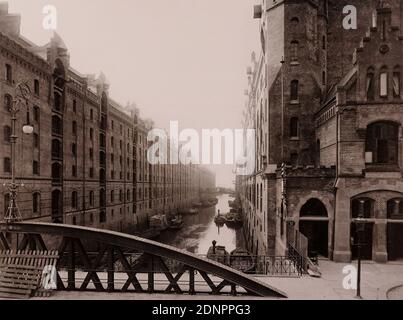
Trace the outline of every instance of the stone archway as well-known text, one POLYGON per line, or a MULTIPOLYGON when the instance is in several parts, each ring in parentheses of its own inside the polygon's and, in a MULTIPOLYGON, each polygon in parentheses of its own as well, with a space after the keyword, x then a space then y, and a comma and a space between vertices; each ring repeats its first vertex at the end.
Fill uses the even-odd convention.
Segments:
POLYGON ((299 229, 302 234, 307 237, 308 241, 308 249, 310 253, 314 253, 325 257, 329 257, 329 250, 328 246, 329 240, 329 218, 327 209, 323 202, 316 198, 312 198, 305 203, 301 208, 300 212, 299 225, 299 229))

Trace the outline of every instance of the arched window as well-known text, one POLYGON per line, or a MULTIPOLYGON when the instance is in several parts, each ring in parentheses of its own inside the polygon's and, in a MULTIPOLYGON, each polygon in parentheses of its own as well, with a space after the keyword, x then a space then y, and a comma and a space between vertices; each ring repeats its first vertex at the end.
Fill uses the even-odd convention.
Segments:
POLYGON ((299 18, 297 17, 293 17, 291 20, 291 22, 293 26, 294 27, 298 26, 299 22, 299 18))
POLYGON ((100 207, 106 207, 106 191, 103 189, 101 189, 100 192, 100 198, 99 196, 100 202, 100 207))
POLYGON ((5 159, 4 157, 3 163, 3 167, 4 173, 11 173, 11 159, 7 157, 5 159))
POLYGON ((292 82, 291 80, 291 85, 290 100, 293 101, 298 101, 299 99, 299 81, 297 80, 293 80, 292 82))
POLYGON ((57 91, 54 95, 54 106, 55 110, 60 111, 62 111, 62 98, 61 93, 60 95, 57 91))
POLYGON ((7 126, 4 126, 3 130, 4 134, 4 142, 11 143, 11 127, 7 126))
POLYGON ((94 192, 92 191, 90 191, 89 196, 89 203, 90 207, 94 207, 94 192))
POLYGON ((12 107, 12 97, 8 94, 7 93, 4 97, 4 109, 8 112, 10 112, 12 107))
POLYGON ((378 122, 368 126, 367 131, 366 141, 366 145, 367 163, 382 164, 398 164, 398 159, 399 127, 397 124, 390 122, 378 122))
POLYGON ((291 61, 294 62, 298 61, 298 54, 299 42, 294 40, 294 41, 291 42, 291 61))
POLYGON ((63 133, 63 127, 62 120, 57 116, 53 116, 52 119, 52 133, 58 135, 62 135, 63 133))
POLYGON ((374 100, 375 96, 375 83, 374 70, 371 66, 367 71, 366 84, 366 90, 367 100, 374 100))
POLYGON ((62 146, 61 141, 57 139, 53 139, 52 142, 52 158, 59 159, 61 159, 63 157, 62 152, 62 146))
POLYGON ((111 192, 111 203, 114 203, 115 199, 115 194, 113 189, 111 192))
POLYGON ((393 94, 395 98, 400 98, 401 90, 401 75, 400 68, 401 67, 397 66, 394 68, 393 75, 393 94))
POLYGON ((354 199, 352 202, 352 210, 351 214, 353 219, 362 218, 371 219, 369 218, 374 218, 375 214, 374 213, 374 209, 375 201, 369 198, 357 198, 359 199, 354 199))
POLYGON ((73 193, 72 191, 71 198, 71 206, 73 209, 77 209, 78 207, 78 194, 75 190, 73 193))
POLYGON ((11 65, 7 64, 6 63, 5 75, 5 79, 7 82, 12 83, 12 69, 11 65))
POLYGON ((388 219, 403 219, 403 198, 397 198, 395 199, 389 200, 387 203, 387 211, 388 219))
POLYGON ((33 212, 34 214, 38 214, 40 210, 40 194, 41 193, 37 192, 33 194, 32 203, 33 208, 33 212))
POLYGON ((388 95, 388 71, 386 67, 383 67, 381 70, 379 77, 379 86, 380 93, 379 91, 380 97, 387 97, 388 95))
POLYGON ((299 136, 299 122, 298 118, 294 117, 290 119, 290 137, 293 138, 298 138, 299 136))
POLYGON ((130 190, 127 190, 126 201, 129 202, 130 200, 130 190))

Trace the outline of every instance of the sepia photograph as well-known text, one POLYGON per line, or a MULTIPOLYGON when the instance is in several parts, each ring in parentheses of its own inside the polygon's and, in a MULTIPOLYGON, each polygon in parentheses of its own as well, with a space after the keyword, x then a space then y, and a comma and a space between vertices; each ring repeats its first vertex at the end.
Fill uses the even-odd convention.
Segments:
POLYGON ((209 0, 0 0, 0 304, 14 300, 52 303, 58 301, 130 301, 152 318, 249 317, 272 302, 319 301, 403 301, 403 0, 209 0))

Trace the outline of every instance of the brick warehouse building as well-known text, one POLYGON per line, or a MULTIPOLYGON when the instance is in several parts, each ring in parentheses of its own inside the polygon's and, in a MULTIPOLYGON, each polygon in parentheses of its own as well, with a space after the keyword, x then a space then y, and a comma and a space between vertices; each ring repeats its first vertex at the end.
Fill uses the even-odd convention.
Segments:
POLYGON ((122 107, 110 98, 108 93, 109 85, 102 74, 96 79, 82 75, 70 66, 68 50, 59 36, 55 35, 47 46, 39 47, 20 35, 20 16, 8 13, 8 3, 0 3, 0 93, 3 105, 0 109, 0 140, 0 180, 0 218, 4 217, 8 207, 9 197, 7 189, 3 184, 9 182, 11 177, 11 158, 10 149, 11 118, 9 107, 15 93, 17 83, 27 81, 32 90, 31 108, 31 120, 34 126, 34 134, 29 136, 23 135, 21 129, 25 120, 23 113, 18 116, 17 131, 16 179, 25 185, 19 189, 18 204, 24 220, 51 221, 124 231, 147 227, 150 215, 173 213, 179 208, 186 207, 199 198, 204 191, 215 187, 215 176, 205 169, 196 166, 172 165, 150 166, 147 160, 147 134, 153 125, 152 121, 140 119, 136 106, 122 107))
POLYGON ((260 20, 262 49, 260 57, 252 56, 252 67, 248 68, 249 86, 244 126, 256 129, 256 172, 251 176, 243 177, 238 189, 247 221, 246 230, 250 251, 261 254, 284 254, 299 232, 308 238, 310 250, 339 262, 348 262, 356 258, 356 229, 354 219, 363 214, 366 220, 364 255, 366 259, 381 262, 403 259, 403 105, 402 101, 403 13, 403 2, 399 0, 379 1, 362 0, 272 1, 267 0, 254 7, 255 18, 260 20), (353 4, 357 10, 357 28, 348 30, 343 27, 343 7, 353 4))

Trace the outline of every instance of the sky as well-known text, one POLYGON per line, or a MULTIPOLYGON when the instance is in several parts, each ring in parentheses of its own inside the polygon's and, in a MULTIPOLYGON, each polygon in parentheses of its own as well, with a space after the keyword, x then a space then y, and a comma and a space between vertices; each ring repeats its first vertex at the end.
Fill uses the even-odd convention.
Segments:
MULTIPOLYGON (((22 14, 22 34, 40 46, 49 42, 52 32, 42 27, 44 17, 43 8, 47 5, 54 5, 57 10, 57 32, 63 39, 70 53, 72 67, 83 74, 98 74, 102 71, 106 76, 110 84, 110 96, 123 105, 130 101, 138 105, 142 117, 153 119, 157 127, 169 129, 170 121, 179 121, 180 129, 240 129, 242 113, 246 99, 243 92, 247 87, 246 68, 250 63, 251 51, 259 51, 259 26, 257 20, 253 20, 253 5, 259 1, 253 0, 94 0, 9 0, 9 12, 22 14)), ((218 186, 229 187, 233 186, 233 166, 220 165, 211 167, 216 173, 218 186)))

